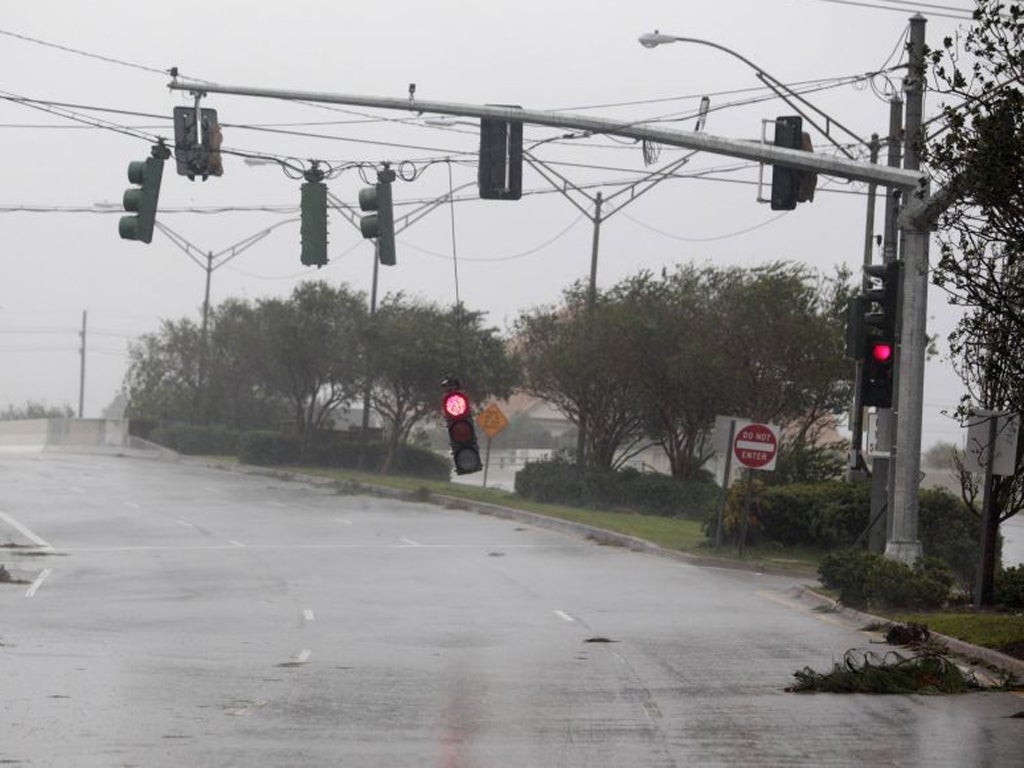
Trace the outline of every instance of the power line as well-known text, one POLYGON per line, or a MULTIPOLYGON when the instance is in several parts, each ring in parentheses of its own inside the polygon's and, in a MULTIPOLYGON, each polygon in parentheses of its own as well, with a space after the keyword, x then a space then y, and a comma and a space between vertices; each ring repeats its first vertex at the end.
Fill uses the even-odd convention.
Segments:
POLYGON ((0 34, 28 42, 74 54, 126 67, 166 76, 170 73, 170 70, 151 67, 77 49, 6 30, 0 29, 0 34))
MULTIPOLYGON (((893 12, 907 12, 903 9, 885 5, 879 5, 872 3, 862 2, 855 0, 814 0, 820 2, 881 10, 893 12)), ((963 9, 966 15, 956 15, 948 13, 938 12, 933 12, 929 14, 933 16, 963 20, 972 20, 969 10, 963 9)), ((878 2, 883 2, 886 0, 878 0, 878 2)))

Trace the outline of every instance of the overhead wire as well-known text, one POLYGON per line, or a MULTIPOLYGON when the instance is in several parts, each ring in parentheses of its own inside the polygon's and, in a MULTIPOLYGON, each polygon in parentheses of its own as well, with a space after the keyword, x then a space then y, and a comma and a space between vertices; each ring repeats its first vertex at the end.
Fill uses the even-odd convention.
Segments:
MULTIPOLYGON (((885 0, 876 0, 876 3, 870 3, 859 0, 813 0, 819 2, 888 11, 893 12, 906 12, 905 9, 884 5, 878 5, 877 2, 885 2, 885 0)), ((967 15, 954 14, 938 11, 934 11, 929 15, 940 17, 971 21, 972 17, 967 9, 963 9, 967 15)))

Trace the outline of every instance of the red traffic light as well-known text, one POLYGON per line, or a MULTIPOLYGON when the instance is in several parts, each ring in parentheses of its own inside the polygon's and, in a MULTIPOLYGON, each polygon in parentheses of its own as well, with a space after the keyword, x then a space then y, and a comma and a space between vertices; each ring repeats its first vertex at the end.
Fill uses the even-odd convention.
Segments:
POLYGON ((450 419, 455 419, 465 416, 469 411, 469 402, 466 395, 457 391, 449 392, 444 398, 443 403, 443 411, 445 416, 450 419))
POLYGON ((891 362, 894 352, 892 343, 882 342, 871 345, 871 356, 876 362, 883 363, 891 362))

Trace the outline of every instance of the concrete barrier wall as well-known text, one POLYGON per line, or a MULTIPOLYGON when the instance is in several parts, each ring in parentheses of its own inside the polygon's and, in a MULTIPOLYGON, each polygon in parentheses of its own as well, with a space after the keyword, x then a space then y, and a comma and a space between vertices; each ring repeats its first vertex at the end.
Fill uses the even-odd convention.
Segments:
POLYGON ((128 422, 124 420, 90 419, 38 419, 28 420, 0 421, 0 451, 39 451, 48 449, 101 447, 106 448, 125 448, 128 443, 128 422))

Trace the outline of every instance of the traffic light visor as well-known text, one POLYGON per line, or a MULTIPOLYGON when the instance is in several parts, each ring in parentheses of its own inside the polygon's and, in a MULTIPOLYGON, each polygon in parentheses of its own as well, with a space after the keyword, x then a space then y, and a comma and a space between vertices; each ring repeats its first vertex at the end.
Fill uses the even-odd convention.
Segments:
POLYGON ((468 414, 469 406, 468 398, 462 392, 452 392, 445 396, 443 403, 443 407, 444 413, 447 418, 458 418, 468 414))
POLYGON ((871 356, 876 362, 883 363, 891 362, 893 355, 893 347, 890 343, 875 343, 871 349, 871 356))

